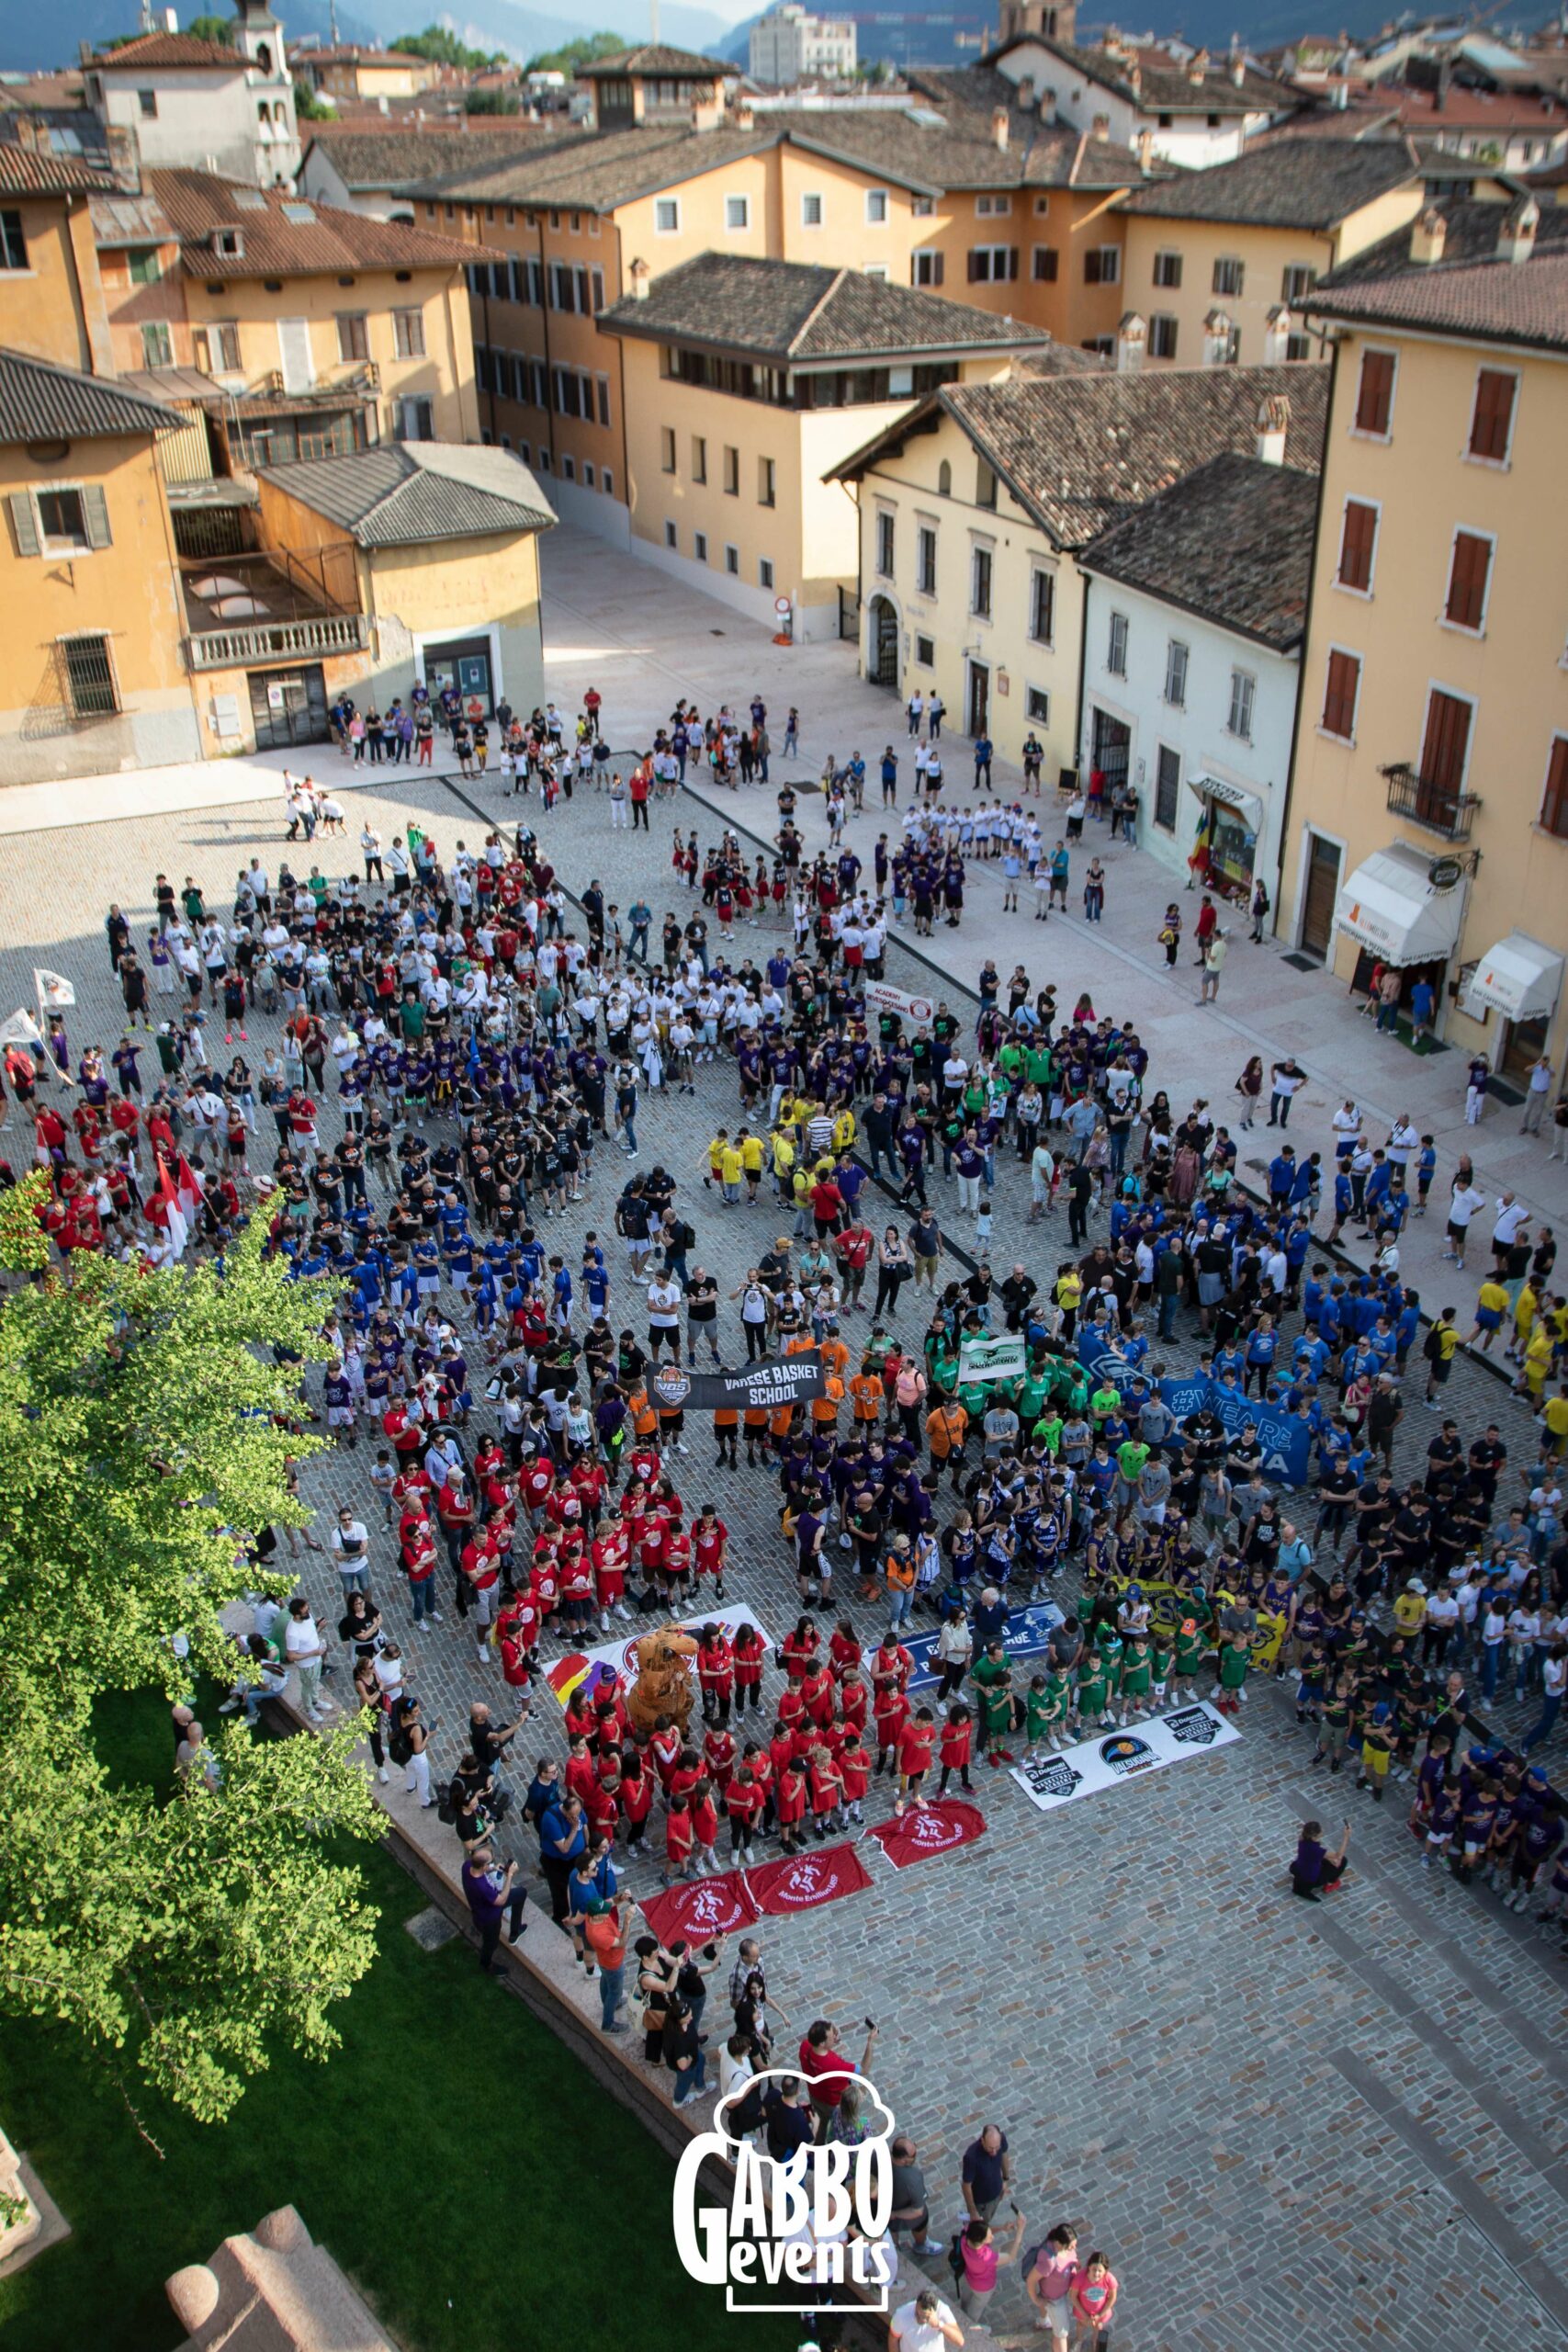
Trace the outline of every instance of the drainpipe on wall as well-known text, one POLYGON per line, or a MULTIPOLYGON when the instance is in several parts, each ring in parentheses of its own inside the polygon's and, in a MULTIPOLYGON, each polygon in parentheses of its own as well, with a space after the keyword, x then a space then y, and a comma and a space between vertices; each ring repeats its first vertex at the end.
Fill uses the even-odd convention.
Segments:
MULTIPOLYGON (((1306 655, 1310 642, 1323 504, 1321 491, 1314 511, 1307 600, 1303 618, 1301 658, 1298 669, 1298 685, 1288 765, 1278 831, 1280 857, 1279 882, 1282 882, 1282 873, 1293 794, 1293 786, 1304 701, 1309 684, 1306 674, 1306 655)), ((1340 337, 1337 333, 1331 338, 1326 414, 1332 421, 1340 355, 1340 337)), ((1304 853, 1298 865, 1297 916, 1292 922, 1292 944, 1299 946, 1299 912, 1303 899, 1305 868, 1304 853)), ((1279 936, 1280 916, 1280 889, 1275 888, 1272 932, 1279 936)), ((1325 963, 1331 963, 1333 933, 1331 928, 1329 952, 1325 963)))

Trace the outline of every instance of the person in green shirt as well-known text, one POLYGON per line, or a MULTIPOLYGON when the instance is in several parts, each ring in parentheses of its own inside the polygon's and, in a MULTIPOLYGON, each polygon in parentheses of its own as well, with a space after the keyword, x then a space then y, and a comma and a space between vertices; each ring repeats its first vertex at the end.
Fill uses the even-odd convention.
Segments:
POLYGON ((1175 1654, 1175 1634, 1167 1627, 1156 1625, 1153 1631, 1151 1641, 1154 1703, 1156 1709, 1164 1707, 1175 1654))
POLYGON ((1122 1723, 1142 1719, 1148 1712, 1154 1674, 1153 1662, 1147 1638, 1140 1634, 1132 1640, 1123 1660, 1121 1687, 1122 1704, 1122 1723))
POLYGON ((1057 1667, 1048 1670, 1045 1679, 1045 1700, 1047 1710, 1047 1736, 1052 1747, 1059 1746, 1065 1738, 1073 1711, 1072 1685, 1067 1675, 1057 1667))
POLYGON ((1182 1619, 1176 1630, 1174 1650, 1174 1672, 1178 1697, 1181 1695, 1181 1686, 1186 1685, 1186 1696, 1189 1702, 1196 1701, 1198 1679, 1202 1669, 1202 1660, 1212 1645, 1201 1623, 1194 1614, 1190 1613, 1182 1619))
POLYGON ((1107 1381, 1093 1391, 1089 1400, 1089 1408, 1091 1419, 1097 1429, 1120 1410, 1122 1401, 1120 1393, 1111 1382, 1107 1381))
POLYGON ((1050 1702, 1046 1678, 1038 1674, 1032 1678, 1025 1698, 1025 1762, 1032 1760, 1049 1739, 1055 1719, 1050 1702))
POLYGON ((1018 1384, 1016 1404, 1021 1425, 1032 1430, 1043 1413, 1051 1395, 1052 1382, 1049 1369, 1037 1359, 1032 1362, 1023 1380, 1018 1384))
POLYGON ((417 995, 411 992, 406 994, 400 1006, 399 1017, 404 1041, 412 1046, 423 1042, 426 1029, 426 1007, 417 995))
POLYGON ((1017 1759, 1005 1746, 991 1744, 1007 1740, 1016 1727, 1020 1710, 1011 1690, 1011 1668, 1006 1657, 1003 1643, 999 1637, 987 1644, 986 1653, 971 1669, 971 1679, 981 1700, 977 1747, 995 1769, 1000 1762, 1013 1763, 1017 1759))
POLYGON ((1100 1650, 1087 1650, 1079 1667, 1076 1702, 1076 1712, 1080 1727, 1090 1729, 1097 1724, 1114 1726, 1109 1712, 1109 1684, 1105 1659, 1100 1650))
POLYGON ((1116 1455, 1119 1481, 1117 1495, 1118 1505, 1124 1509, 1132 1503, 1143 1470, 1150 1455, 1150 1446, 1130 1436, 1118 1446, 1116 1455))
POLYGON ((1218 1656, 1218 1678, 1210 1695, 1224 1713, 1235 1713, 1246 1697, 1246 1687, 1250 1663, 1250 1649, 1247 1635, 1239 1633, 1223 1640, 1218 1656))
MULTIPOLYGON (((1087 1374, 1068 1361, 1063 1360, 1056 1392, 1069 1418, 1081 1417, 1089 1402, 1089 1385, 1087 1374)), ((1118 1396, 1115 1403, 1121 1403, 1118 1396)))
POLYGON ((1023 1075, 1026 1066, 1026 1057, 1022 1046, 1015 1040, 1010 1039, 1001 1047, 998 1056, 998 1068, 1010 1086, 1023 1075))
POLYGON ((1032 1044, 1026 1049, 1024 1058, 1025 1078, 1040 1087, 1043 1093, 1048 1091, 1052 1077, 1053 1058, 1049 1047, 1042 1044, 1032 1044))
POLYGON ((1062 1414, 1055 1409, 1043 1412, 1032 1428, 1032 1437, 1035 1442, 1043 1446, 1054 1462, 1057 1458, 1064 1424, 1062 1414))

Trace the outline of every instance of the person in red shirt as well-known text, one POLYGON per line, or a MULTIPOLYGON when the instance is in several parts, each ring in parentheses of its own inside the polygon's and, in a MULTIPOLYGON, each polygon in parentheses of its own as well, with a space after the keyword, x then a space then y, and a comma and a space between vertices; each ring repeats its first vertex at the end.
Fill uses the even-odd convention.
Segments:
POLYGON ((722 1794, 726 1790, 735 1766, 738 1746, 733 1733, 716 1726, 708 1730, 704 1739, 703 1760, 706 1773, 722 1794))
POLYGON ((695 1781, 691 1792, 691 1814, 695 1849, 694 1863, 697 1873, 717 1874, 719 1868, 716 1849, 719 1818, 718 1806, 711 1782, 705 1775, 695 1781))
POLYGON ((592 1539, 592 1556, 601 1629, 610 1631, 610 1611, 626 1619, 629 1614, 624 1600, 628 1542, 625 1529, 615 1522, 592 1539))
POLYGON ((589 1793, 599 1786, 595 1761, 589 1752, 585 1737, 581 1734, 574 1734, 569 1741, 569 1757, 563 1778, 567 1790, 577 1796, 586 1804, 589 1793))
POLYGON ((761 1709, 762 1671, 765 1656, 765 1643, 761 1628, 748 1622, 738 1628, 733 1645, 735 1667, 735 1711, 738 1718, 750 1707, 755 1712, 761 1709))
POLYGON ((665 1524, 663 1572, 670 1599, 672 1603, 683 1587, 687 1606, 695 1597, 695 1586, 693 1569, 692 1539, 686 1529, 678 1523, 665 1524))
POLYGON ((790 1855, 798 1850, 801 1828, 807 1809, 807 1794, 806 1779, 797 1762, 787 1758, 778 1770, 775 1797, 776 1811, 783 1852, 790 1855))
POLYGON ((529 1657, 519 1623, 514 1622, 500 1634, 499 1645, 502 1676, 509 1688, 525 1694, 531 1686, 529 1657))
POLYGON ((710 1622, 701 1629, 697 1659, 698 1677, 704 1716, 711 1723, 728 1724, 734 1681, 735 1655, 722 1625, 710 1622))
POLYGON ((837 1760, 843 1781, 844 1794, 850 1820, 857 1825, 863 1822, 863 1803, 868 1789, 871 1776, 871 1760, 858 1734, 850 1736, 840 1751, 837 1760))
POLYGON ((682 1746, 681 1736, 665 1715, 657 1719, 649 1741, 649 1751, 664 1793, 669 1796, 671 1777, 679 1763, 682 1746))
POLYGON ((808 1615, 802 1615, 795 1627, 784 1639, 781 1650, 781 1659, 792 1687, 798 1685, 809 1670, 819 1648, 819 1637, 814 1620, 808 1615))
POLYGON ((763 1830, 771 1829, 774 1817, 773 1792, 775 1774, 772 1751, 754 1742, 748 1742, 742 1750, 741 1763, 749 1771, 761 1794, 760 1824, 763 1830))
POLYGON ((897 1752, 904 1725, 912 1712, 909 1701, 900 1690, 891 1689, 877 1695, 874 1710, 876 1748, 875 1775, 880 1776, 893 1759, 897 1752))
POLYGON ((746 1867, 756 1860, 751 1845, 764 1800, 762 1792, 756 1782, 749 1767, 743 1766, 729 1780, 725 1792, 726 1809, 729 1817, 731 1860, 746 1867))
POLYGON ((666 1888, 693 1875, 694 1825, 689 1800, 683 1795, 671 1800, 665 1824, 666 1855, 661 1879, 666 1888))
POLYGON ((828 1723, 835 1712, 836 1688, 830 1665, 824 1661, 815 1667, 800 1685, 800 1695, 807 1718, 819 1727, 828 1723))
POLYGON ((629 1747, 624 1751, 618 1791, 620 1811, 627 1825, 629 1854, 640 1856, 646 1853, 646 1828, 653 1800, 652 1777, 646 1769, 640 1750, 629 1747))
POLYGON ((596 1726, 592 1702, 585 1681, 579 1683, 571 1691, 566 1705, 564 1728, 569 1742, 580 1738, 591 1746, 596 1726))
POLYGON ((861 1643, 848 1616, 839 1620, 829 1643, 829 1657, 834 1676, 841 1677, 847 1670, 859 1665, 862 1653, 861 1643))
POLYGON ((716 1598, 721 1601, 725 1599, 724 1575, 728 1553, 728 1528, 711 1506, 705 1503, 693 1524, 691 1534, 696 1575, 699 1578, 711 1576, 715 1580, 716 1598))
POLYGON ((951 1707, 942 1731, 939 1749, 941 1770, 938 1794, 945 1794, 951 1775, 956 1770, 960 1776, 960 1786, 966 1792, 972 1792, 973 1785, 969 1774, 973 1730, 971 1710, 960 1702, 951 1707))
POLYGON ((682 1745, 676 1763, 668 1779, 668 1793, 671 1803, 678 1796, 689 1794, 703 1775, 698 1752, 688 1745, 682 1745))
POLYGON ((613 1848, 619 1816, 617 1775, 614 1785, 597 1781, 582 1801, 591 1846, 601 1839, 613 1848))
POLYGON ((777 1719, 779 1724, 793 1735, 799 1731, 806 1722, 805 1703, 800 1685, 791 1684, 780 1696, 777 1705, 777 1719))
POLYGON ((807 2082, 813 2109, 824 2125, 830 2124, 840 2104, 845 2084, 858 2073, 868 2073, 876 2040, 875 2024, 869 2024, 863 2054, 859 2066, 843 2056, 837 2029, 824 2019, 814 2020, 798 2048, 798 2068, 807 2082))
POLYGON ((818 1842, 824 1842, 829 1828, 840 1826, 840 1808, 844 1792, 842 1777, 828 1748, 818 1742, 810 1751, 808 1775, 814 1834, 818 1842))
POLYGON ((838 1702, 840 1713, 851 1729, 858 1735, 864 1731, 868 1706, 868 1690, 863 1676, 857 1668, 845 1670, 840 1685, 838 1702))
POLYGON ((902 1798, 918 1797, 930 1767, 936 1738, 935 1724, 930 1709, 922 1706, 901 1727, 898 1739, 899 1792, 902 1798))

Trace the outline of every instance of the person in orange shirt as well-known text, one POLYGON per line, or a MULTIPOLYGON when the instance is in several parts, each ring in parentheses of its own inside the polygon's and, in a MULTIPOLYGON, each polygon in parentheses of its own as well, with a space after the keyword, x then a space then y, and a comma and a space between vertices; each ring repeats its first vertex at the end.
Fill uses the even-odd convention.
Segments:
POLYGON ((879 1419, 884 1397, 883 1385, 880 1375, 863 1368, 848 1383, 854 1421, 859 1425, 868 1428, 875 1424, 879 1419))
POLYGON ((955 1491, 960 1488, 969 1417, 965 1408, 955 1399, 941 1401, 927 1417, 925 1426, 932 1464, 939 1476, 944 1467, 951 1469, 953 1485, 955 1491))
POLYGON ((741 1415, 746 1442, 748 1466, 755 1466, 759 1460, 766 1461, 766 1441, 770 1412, 765 1407, 747 1406, 741 1415))
POLYGON ((738 1433, 740 1416, 738 1408, 728 1407, 715 1409, 712 1419, 716 1449, 716 1464, 739 1467, 738 1433))
POLYGON ((836 1374, 830 1374, 825 1378, 823 1395, 811 1399, 811 1417, 818 1430, 829 1430, 836 1427, 839 1413, 845 1391, 843 1380, 836 1374))

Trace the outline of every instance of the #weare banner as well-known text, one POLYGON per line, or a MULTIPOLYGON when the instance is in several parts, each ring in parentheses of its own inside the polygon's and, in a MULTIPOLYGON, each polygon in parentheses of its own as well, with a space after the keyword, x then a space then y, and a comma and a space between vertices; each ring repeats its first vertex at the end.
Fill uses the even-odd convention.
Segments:
POLYGON ((1012 1770, 1011 1775, 1038 1809, 1046 1812, 1241 1738, 1235 1727, 1204 1702, 1116 1732, 1091 1738, 1058 1753, 1048 1753, 1012 1770))
POLYGON ((960 1349, 960 1385, 1021 1380, 1027 1371, 1027 1343, 1022 1332, 978 1340, 964 1339, 960 1349))
MULTIPOLYGON (((1051 1634, 1065 1622, 1063 1611, 1049 1600, 1010 1611, 1004 1634, 1005 1656, 1014 1663, 1042 1656, 1048 1647, 1051 1634)), ((907 1686, 911 1692, 936 1683, 941 1678, 940 1665, 934 1656, 939 1634, 934 1632, 904 1638, 902 1644, 913 1661, 907 1686)), ((863 1663, 868 1682, 878 1645, 873 1642, 863 1649, 863 1663)))
POLYGON ((688 1372, 675 1363, 665 1362, 649 1379, 653 1399, 668 1408, 697 1410, 774 1408, 822 1396, 826 1382, 819 1351, 812 1348, 778 1361, 754 1364, 734 1372, 699 1374, 688 1372))
MULTIPOLYGON (((1187 1376, 1165 1378, 1156 1384, 1166 1405, 1181 1421, 1205 1408, 1214 1412, 1229 1436, 1238 1434, 1248 1421, 1254 1425, 1263 1453, 1263 1476, 1299 1487, 1310 1478, 1313 1432, 1306 1419, 1269 1405, 1265 1400, 1244 1396, 1239 1390, 1202 1374, 1187 1376)), ((1078 1360, 1095 1381, 1107 1379, 1122 1391, 1138 1376, 1138 1370, 1095 1332, 1081 1333, 1077 1348, 1078 1360)))
MULTIPOLYGON (((544 1673, 564 1711, 577 1689, 586 1683, 589 1697, 613 1673, 627 1687, 637 1675, 637 1644, 644 1635, 656 1631, 663 1621, 650 1615, 640 1626, 630 1628, 626 1635, 579 1653, 569 1654, 547 1666, 544 1673)), ((714 1607, 677 1623, 677 1629, 696 1637, 708 1623, 722 1626, 732 1643, 737 1631, 743 1623, 758 1626, 769 1649, 774 1642, 753 1611, 743 1602, 714 1607)), ((692 1687, 696 1688, 694 1660, 692 1687)))

